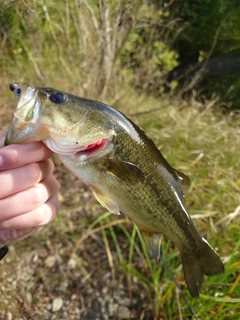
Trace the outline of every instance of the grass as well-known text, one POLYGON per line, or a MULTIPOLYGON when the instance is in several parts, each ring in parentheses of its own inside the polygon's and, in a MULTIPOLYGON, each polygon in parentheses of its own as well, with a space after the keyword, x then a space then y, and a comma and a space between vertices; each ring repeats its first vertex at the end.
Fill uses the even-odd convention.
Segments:
MULTIPOLYGON (((150 259, 140 234, 137 228, 129 229, 129 221, 124 219, 118 220, 107 212, 95 220, 82 237, 86 240, 90 233, 101 232, 113 278, 119 272, 125 275, 128 286, 128 291, 131 298, 137 297, 132 290, 133 281, 143 288, 154 319, 185 319, 192 316, 194 309, 196 319, 235 319, 240 317, 240 280, 239 269, 240 263, 239 242, 239 210, 234 211, 239 205, 239 171, 240 163, 238 155, 239 137, 238 114, 225 115, 210 109, 199 110, 196 105, 178 109, 175 105, 171 106, 159 107, 158 111, 149 114, 146 122, 137 115, 142 109, 136 110, 135 120, 142 126, 154 140, 170 163, 190 176, 192 184, 187 194, 187 206, 200 233, 217 249, 225 264, 225 273, 222 275, 206 278, 203 285, 202 293, 198 300, 192 299, 186 289, 182 273, 179 256, 170 241, 165 241, 163 247, 163 258, 159 265, 150 259), (126 241, 118 237, 119 232, 125 233, 126 241), (172 274, 179 285, 178 289, 175 284, 172 274), (172 271, 168 272, 165 266, 172 271)), ((140 108, 148 108, 148 100, 140 108)))
MULTIPOLYGON (((146 131, 172 166, 188 175, 191 180, 191 186, 186 192, 186 205, 198 230, 218 252, 225 265, 225 274, 205 279, 199 300, 193 299, 186 288, 178 252, 169 239, 163 238, 162 260, 157 264, 151 260, 137 228, 125 216, 118 217, 103 211, 86 188, 62 166, 55 157, 56 175, 62 186, 61 192, 62 208, 54 223, 22 242, 10 247, 10 253, 0 263, 0 319, 49 319, 118 320, 118 306, 128 307, 131 319, 151 320, 192 319, 240 319, 240 242, 239 238, 240 220, 240 179, 239 175, 240 161, 239 152, 240 138, 239 113, 223 113, 212 106, 212 101, 207 101, 203 104, 193 101, 187 102, 170 100, 166 96, 159 100, 136 93, 128 84, 132 79, 127 70, 114 70, 114 81, 107 81, 111 63, 101 64, 107 57, 103 55, 107 39, 99 37, 100 28, 95 31, 94 17, 99 20, 98 14, 83 2, 81 10, 76 10, 77 0, 63 7, 51 2, 48 6, 40 2, 22 1, 20 6, 16 2, 16 12, 9 5, 3 15, 11 22, 8 36, 9 46, 2 45, 0 95, 1 99, 0 118, 1 128, 8 129, 16 103, 15 98, 7 88, 9 83, 16 80, 36 86, 49 86, 94 98, 101 92, 105 102, 119 109, 146 131), (53 300, 59 297, 64 300, 63 308, 56 312, 52 311, 53 300), (12 24, 12 15, 16 13, 16 23, 12 24), (24 19, 29 8, 29 19, 24 19), (96 312, 91 319, 90 310, 96 312), (46 7, 50 14, 48 19, 46 7)), ((112 39, 125 40, 119 36, 129 23, 122 23, 112 39)), ((101 19, 108 18, 108 14, 102 14, 101 19)), ((109 56, 114 59, 114 52, 109 56)))
MULTIPOLYGON (((43 233, 38 236, 42 245, 47 251, 43 257, 39 254, 39 263, 30 278, 30 290, 25 283, 18 297, 18 303, 20 310, 24 309, 25 314, 32 315, 26 307, 29 303, 25 293, 29 291, 39 309, 39 294, 36 289, 41 281, 49 286, 43 296, 54 296, 58 291, 57 286, 63 277, 68 284, 69 292, 73 292, 74 283, 78 281, 83 286, 89 286, 96 291, 100 290, 100 278, 108 276, 112 279, 107 288, 116 296, 119 284, 123 285, 124 297, 130 298, 130 308, 133 319, 240 319, 240 244, 239 235, 240 215, 239 204, 240 196, 239 169, 240 165, 239 152, 239 113, 222 115, 218 110, 203 108, 195 102, 188 106, 177 106, 173 101, 172 105, 147 98, 139 97, 125 104, 119 104, 119 108, 147 131, 170 163, 172 165, 189 176, 192 184, 186 194, 186 204, 198 230, 217 250, 225 265, 225 274, 206 278, 199 299, 193 299, 187 291, 182 272, 179 254, 169 239, 163 238, 163 247, 162 258, 159 264, 151 260, 138 230, 127 218, 114 216, 108 212, 104 213, 92 198, 82 189, 82 194, 78 194, 78 181, 70 175, 57 163, 57 173, 63 186, 62 195, 63 207, 54 224, 45 230, 46 239, 43 233), (46 258, 62 250, 60 262, 56 262, 61 273, 53 275, 46 265, 46 258), (74 273, 69 269, 70 261, 76 261, 73 267, 74 273), (81 196, 88 196, 85 200, 81 196)), ((20 266, 26 263, 23 253, 33 254, 40 247, 29 239, 18 245, 18 262, 20 266)), ((1 262, 3 270, 4 278, 15 280, 15 287, 23 285, 16 275, 16 260, 11 256, 12 262, 1 262)), ((14 311, 15 306, 2 304, 0 309, 3 314, 14 311)), ((54 319, 54 314, 49 310, 45 319, 54 319)), ((70 293, 61 291, 59 294, 67 300, 70 293)), ((60 310, 56 317, 65 319, 60 310)), ((11 296, 16 298, 16 293, 12 292, 11 296)), ((87 316, 78 319, 89 319, 87 316)), ((22 317, 24 311, 19 311, 22 317)), ((91 300, 95 295, 91 293, 91 300)), ((81 290, 75 293, 80 294, 81 290)))
MULTIPOLYGON (((240 163, 238 155, 239 137, 239 115, 235 114, 229 115, 222 115, 215 111, 207 109, 200 111, 195 105, 182 109, 172 106, 161 107, 149 117, 147 123, 142 122, 142 126, 155 141, 171 164, 189 175, 193 182, 187 194, 187 205, 198 228, 203 236, 207 238, 217 250, 225 262, 225 271, 223 275, 207 278, 204 283, 202 294, 198 300, 191 299, 187 291, 183 291, 199 319, 222 319, 240 317, 240 280, 239 267, 240 263, 239 242, 239 183, 239 171, 240 163)), ((175 272, 174 276, 185 286, 179 266, 179 258, 173 250, 169 250, 169 243, 165 244, 166 248, 163 252, 164 259, 158 268, 150 259, 138 231, 137 232, 142 246, 141 250, 134 250, 136 235, 133 228, 132 235, 126 233, 129 240, 129 258, 123 262, 121 256, 118 255, 121 262, 130 274, 128 278, 135 276, 145 289, 153 310, 154 319, 160 319, 164 316, 168 319, 185 319, 189 314, 189 310, 185 302, 176 291, 172 278, 164 269, 164 264, 168 263, 175 272), (133 254, 138 254, 141 260, 145 258, 148 277, 143 276, 143 272, 133 267, 133 254), (167 300, 171 301, 169 309, 167 300), (143 257, 139 252, 143 251, 143 257), (174 302, 176 307, 172 309, 174 302)), ((111 229, 111 234, 119 253, 119 245, 116 240, 111 229)))
MULTIPOLYGON (((240 163, 237 150, 239 143, 239 115, 223 115, 211 109, 206 108, 202 111, 194 105, 182 109, 167 106, 159 112, 154 114, 154 120, 148 122, 145 128, 154 139, 170 163, 181 171, 188 174, 192 182, 191 186, 186 195, 187 206, 198 229, 203 236, 207 238, 214 247, 218 248, 218 252, 225 262, 226 272, 222 275, 205 279, 201 297, 197 300, 189 299, 193 308, 200 319, 228 319, 240 316, 239 300, 240 292, 239 262, 240 264, 239 242, 238 238, 240 217, 239 216, 239 172, 240 163)), ((179 313, 179 317, 187 318, 179 313)), ((168 313, 168 319, 173 318, 168 313)), ((180 304, 184 307, 184 302, 180 304)), ((156 319, 161 318, 157 315, 156 319)))
MULTIPOLYGON (((57 162, 57 174, 63 186, 61 197, 63 202, 63 207, 54 224, 38 235, 39 243, 33 242, 30 238, 17 246, 19 254, 15 257, 10 253, 10 260, 1 262, 3 280, 12 279, 15 289, 9 289, 12 300, 17 299, 19 311, 23 319, 35 316, 25 295, 30 292, 39 313, 41 296, 51 304, 54 296, 59 295, 67 301, 72 294, 83 295, 83 301, 98 299, 101 290, 110 291, 117 301, 127 297, 130 301, 129 309, 133 319, 240 319, 240 244, 239 235, 240 215, 239 204, 240 196, 239 170, 240 166, 239 149, 240 142, 239 129, 239 114, 235 113, 225 115, 217 110, 206 108, 194 102, 188 106, 172 104, 161 102, 145 97, 135 97, 119 103, 117 107, 147 131, 171 165, 188 175, 192 183, 186 194, 186 205, 200 234, 205 237, 218 252, 225 264, 225 274, 206 278, 199 299, 193 299, 187 291, 182 272, 179 254, 169 239, 163 238, 163 249, 162 258, 159 264, 151 260, 138 230, 127 218, 114 216, 108 212, 104 213, 84 188, 57 162), (20 267, 27 264, 27 282, 23 284, 17 275, 20 267), (31 274, 31 264, 25 257, 24 253, 34 257, 37 249, 38 261, 31 274), (59 257, 54 266, 48 267, 46 260, 48 256, 55 256, 59 257), (81 293, 83 289, 75 290, 76 282, 91 289, 88 294, 81 293), (67 283, 68 292, 56 288, 62 281, 67 283), (104 287, 100 280, 108 276, 112 280, 104 287), (40 294, 38 289, 41 282, 48 288, 40 294), (62 272, 53 274, 52 268, 57 268, 62 272), (47 251, 43 254, 38 252, 41 246, 47 251), (121 293, 117 293, 119 285, 123 286, 121 293), (17 287, 21 287, 21 292, 16 294, 17 287), (74 261, 72 268, 69 261, 74 261)), ((46 316, 38 319, 53 319, 55 315, 60 319, 71 318, 69 311, 54 313, 49 310, 41 312, 46 316)), ((4 316, 9 312, 16 315, 16 305, 1 302, 0 309, 4 316)), ((92 307, 85 307, 83 314, 82 319, 88 319, 87 310, 92 307)), ((2 297, 7 296, 3 288, 2 297)), ((22 268, 20 274, 25 274, 22 268)))
MULTIPOLYGON (((198 300, 192 299, 189 295, 186 289, 179 265, 179 257, 175 250, 169 250, 171 245, 169 241, 164 243, 162 260, 158 266, 149 256, 141 235, 136 226, 130 233, 121 220, 117 224, 109 220, 109 214, 107 211, 102 217, 100 226, 107 254, 110 267, 115 279, 115 273, 120 272, 124 273, 128 284, 129 296, 134 299, 134 294, 131 289, 133 278, 144 290, 149 302, 154 319, 185 319, 192 316, 195 319, 229 319, 240 316, 240 312, 239 305, 240 301, 239 294, 239 284, 240 280, 239 269, 239 252, 240 240, 232 251, 225 266, 225 274, 205 279, 204 285, 205 291, 198 300), (126 254, 126 245, 122 246, 117 236, 118 231, 114 230, 113 225, 117 225, 124 233, 128 240, 128 254, 126 254), (114 242, 115 248, 110 250, 110 242, 114 242), (135 262, 139 260, 145 263, 141 266, 135 262), (176 280, 178 287, 174 286, 176 280), (176 271, 173 273, 169 269, 176 271)), ((91 230, 92 232, 99 231, 99 228, 91 230)))

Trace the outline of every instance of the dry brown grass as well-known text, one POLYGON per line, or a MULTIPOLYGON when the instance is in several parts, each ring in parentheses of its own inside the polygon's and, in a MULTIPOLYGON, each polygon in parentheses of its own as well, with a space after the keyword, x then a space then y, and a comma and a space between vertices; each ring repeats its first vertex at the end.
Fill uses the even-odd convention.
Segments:
MULTIPOLYGON (((87 189, 55 159, 57 176, 62 185, 61 194, 62 208, 55 223, 19 244, 10 247, 10 252, 0 265, 1 288, 0 319, 61 319, 119 319, 125 316, 130 319, 185 319, 190 316, 190 312, 171 278, 163 265, 157 266, 148 257, 129 221, 103 212, 87 189), (57 301, 62 308, 55 311, 57 301)), ((240 165, 239 152, 240 137, 239 132, 239 114, 224 115, 216 110, 205 108, 195 102, 188 106, 172 104, 157 101, 150 98, 135 96, 118 104, 119 108, 145 129, 170 163, 178 169, 189 175, 192 182, 186 198, 188 208, 200 233, 217 249, 226 266, 225 275, 208 278, 204 283, 202 293, 197 301, 192 299, 187 292, 178 255, 171 243, 165 241, 164 256, 196 313, 200 319, 230 319, 240 313, 239 306, 240 283, 239 270, 240 263, 239 246, 239 231, 240 219, 239 202, 240 198, 239 169, 240 165)), ((2 119, 0 127, 8 127, 9 105, 6 101, 0 111, 7 117, 2 119)))

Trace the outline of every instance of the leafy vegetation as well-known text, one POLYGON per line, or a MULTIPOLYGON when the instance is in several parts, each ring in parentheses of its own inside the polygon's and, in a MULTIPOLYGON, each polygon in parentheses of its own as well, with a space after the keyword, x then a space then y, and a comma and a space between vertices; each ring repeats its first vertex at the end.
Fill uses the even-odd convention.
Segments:
MULTIPOLYGON (((192 299, 187 291, 177 250, 168 239, 163 238, 163 257, 158 265, 150 259, 137 229, 124 217, 117 217, 103 211, 86 188, 62 166, 55 157, 56 174, 61 183, 62 210, 52 225, 26 240, 10 248, 10 252, 0 265, 0 318, 32 319, 120 319, 125 314, 126 319, 240 319, 240 248, 239 233, 240 217, 239 196, 240 192, 239 175, 239 113, 222 114, 217 107, 219 102, 217 95, 199 102, 193 99, 187 102, 166 93, 164 76, 178 65, 181 54, 174 45, 186 38, 192 49, 195 44, 203 59, 210 52, 215 38, 218 40, 212 54, 227 53, 226 38, 231 43, 229 50, 238 49, 238 3, 233 1, 204 1, 205 6, 201 6, 202 1, 181 1, 90 1, 71 0, 63 1, 3 1, 0 6, 1 54, 0 66, 1 74, 1 128, 8 128, 16 102, 10 91, 6 93, 7 85, 13 80, 40 86, 49 86, 104 101, 118 108, 145 130, 171 164, 191 178, 191 185, 186 194, 187 207, 199 231, 217 250, 225 264, 225 274, 206 278, 199 299, 192 299), (58 298, 63 298, 59 311, 54 306, 58 298), (221 29, 216 37, 216 30, 221 22, 221 29), (228 19, 223 18, 228 10, 228 19)), ((179 84, 172 82, 172 91, 179 84)))
POLYGON ((52 1, 11 0, 0 3, 0 20, 1 51, 0 64, 3 69, 8 65, 8 74, 14 78, 30 82, 35 78, 41 86, 49 81, 52 86, 56 84, 57 87, 93 98, 118 100, 133 88, 158 97, 169 91, 186 97, 197 92, 198 99, 215 97, 216 101, 229 107, 239 108, 239 78, 240 68, 239 25, 240 5, 238 0, 171 1, 119 0, 110 1, 78 0, 69 0, 64 2, 52 1))

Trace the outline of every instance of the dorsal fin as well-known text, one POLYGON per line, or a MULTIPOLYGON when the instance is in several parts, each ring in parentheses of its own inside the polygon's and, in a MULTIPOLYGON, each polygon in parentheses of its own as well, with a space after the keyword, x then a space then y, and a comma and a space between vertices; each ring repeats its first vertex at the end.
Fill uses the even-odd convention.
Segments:
POLYGON ((179 178, 179 180, 182 186, 183 191, 187 191, 189 189, 191 182, 188 176, 181 172, 175 169, 174 169, 176 173, 179 178))

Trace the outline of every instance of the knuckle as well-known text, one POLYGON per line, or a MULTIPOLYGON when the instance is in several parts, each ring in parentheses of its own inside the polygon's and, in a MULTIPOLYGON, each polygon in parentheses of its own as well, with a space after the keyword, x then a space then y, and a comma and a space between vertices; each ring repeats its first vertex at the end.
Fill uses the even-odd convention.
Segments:
POLYGON ((46 213, 45 206, 43 205, 41 206, 40 206, 36 212, 35 216, 34 220, 35 218, 35 226, 41 226, 46 224, 46 213))
POLYGON ((10 151, 8 150, 6 151, 5 158, 7 159, 5 159, 9 166, 15 165, 17 166, 19 162, 20 164, 21 159, 19 158, 21 158, 19 153, 18 150, 14 149, 10 151))
POLYGON ((39 207, 36 213, 35 220, 35 226, 42 226, 46 225, 52 221, 54 219, 55 215, 55 208, 48 204, 43 204, 43 205, 39 207))
POLYGON ((58 194, 56 194, 50 199, 49 203, 50 201, 52 206, 52 210, 54 217, 55 217, 60 209, 61 205, 61 203, 59 199, 58 194))
POLYGON ((33 205, 37 207, 37 206, 41 205, 46 201, 45 196, 45 192, 38 186, 36 186, 32 188, 31 197, 31 201, 33 205))
POLYGON ((59 182, 56 178, 53 179, 55 179, 54 183, 55 181, 56 190, 55 188, 56 192, 57 193, 58 193, 61 187, 61 186, 59 182))
POLYGON ((40 176, 40 169, 38 163, 31 163, 27 165, 26 166, 27 174, 29 181, 34 181, 34 182, 38 180, 40 176))
POLYGON ((53 172, 55 167, 53 161, 52 161, 49 159, 45 161, 48 163, 51 173, 52 172, 53 172))

